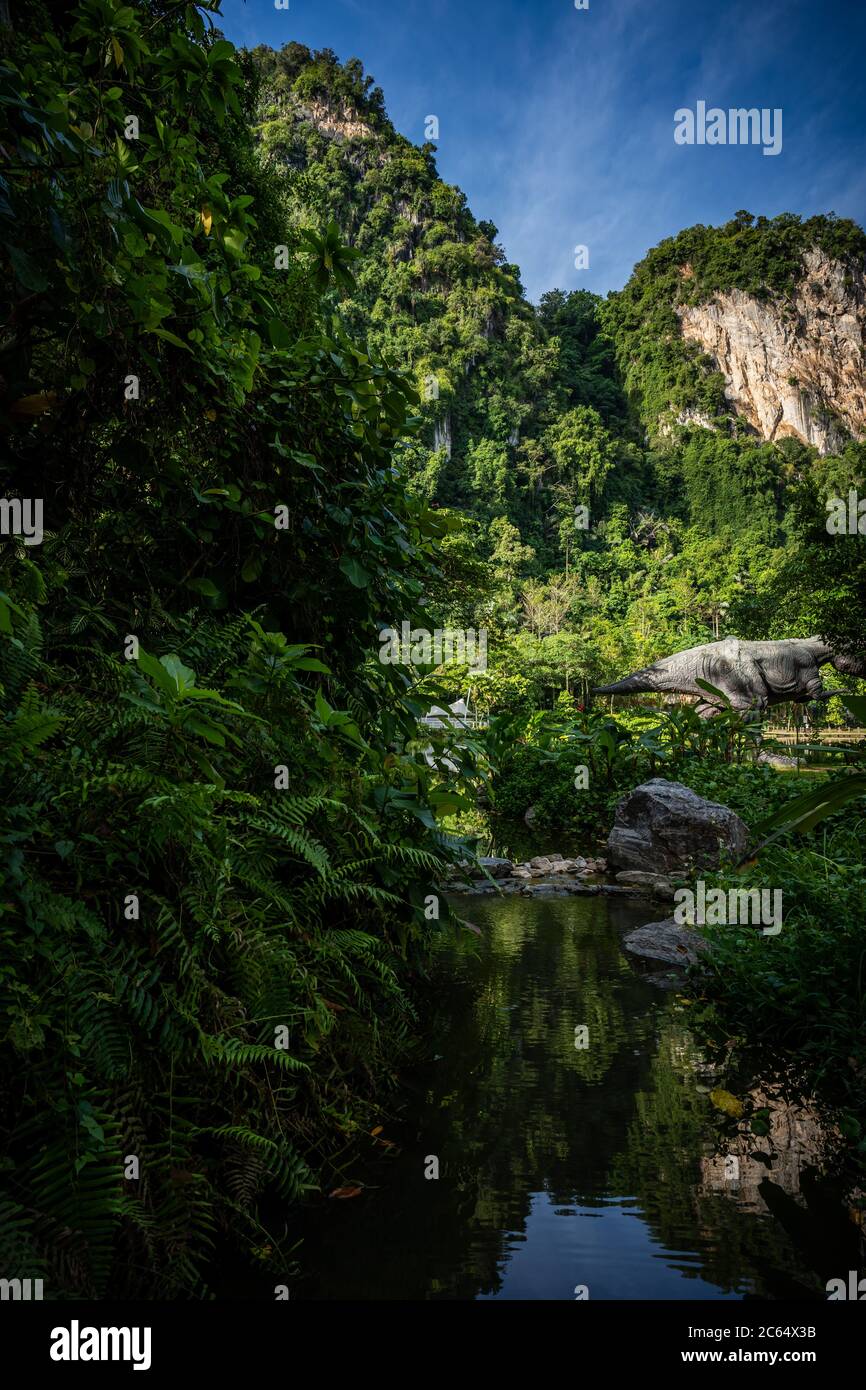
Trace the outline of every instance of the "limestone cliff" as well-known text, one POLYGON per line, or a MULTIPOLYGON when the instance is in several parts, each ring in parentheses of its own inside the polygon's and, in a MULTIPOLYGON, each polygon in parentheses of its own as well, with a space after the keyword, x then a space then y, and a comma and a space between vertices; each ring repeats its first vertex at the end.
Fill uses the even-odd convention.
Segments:
POLYGON ((825 454, 837 451, 849 434, 858 440, 866 437, 866 276, 833 260, 817 248, 804 255, 804 275, 790 295, 762 300, 735 289, 696 305, 680 305, 677 309, 684 337, 699 344, 726 377, 726 395, 734 410, 766 441, 795 436, 825 454))

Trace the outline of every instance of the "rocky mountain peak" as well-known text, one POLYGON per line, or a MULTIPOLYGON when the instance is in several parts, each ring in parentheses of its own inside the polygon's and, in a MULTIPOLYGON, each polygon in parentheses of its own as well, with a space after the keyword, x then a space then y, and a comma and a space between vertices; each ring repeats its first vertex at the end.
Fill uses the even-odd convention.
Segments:
POLYGON ((859 440, 866 437, 866 279, 860 269, 845 266, 816 247, 804 252, 804 274, 788 295, 760 298, 737 289, 718 293, 703 303, 677 306, 683 337, 697 343, 714 361, 726 380, 725 394, 734 410, 766 441, 794 437, 817 448, 822 455, 839 450, 848 434, 859 440))

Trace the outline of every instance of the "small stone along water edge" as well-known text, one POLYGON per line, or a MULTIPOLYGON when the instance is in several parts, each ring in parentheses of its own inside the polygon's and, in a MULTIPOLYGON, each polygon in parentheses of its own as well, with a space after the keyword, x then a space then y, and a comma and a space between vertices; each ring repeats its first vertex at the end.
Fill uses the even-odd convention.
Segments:
POLYGON ((546 1299, 826 1299, 826 1282, 864 1264, 861 1239, 834 1171, 832 1130, 811 1101, 767 1067, 743 1078, 735 1093, 762 1116, 759 1135, 724 1110, 726 1079, 689 1027, 689 1007, 677 991, 661 990, 629 962, 620 945, 623 932, 647 920, 647 906, 608 897, 514 898, 453 897, 452 906, 481 932, 443 933, 429 994, 429 1060, 404 1079, 404 1089, 363 1157, 346 1171, 345 1182, 364 1189, 351 1199, 321 1198, 307 1212, 290 1297, 315 1300, 546 1299), (575 1046, 583 1025, 589 1029, 588 1047, 575 1046), (437 1159, 439 1178, 425 1178, 437 1159))

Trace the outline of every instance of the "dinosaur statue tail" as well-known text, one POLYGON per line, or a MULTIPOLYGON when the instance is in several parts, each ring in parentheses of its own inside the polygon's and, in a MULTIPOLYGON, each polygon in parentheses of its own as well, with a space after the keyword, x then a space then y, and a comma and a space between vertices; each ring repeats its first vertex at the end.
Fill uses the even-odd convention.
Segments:
POLYGON ((593 688, 593 694, 626 694, 644 692, 651 692, 657 690, 657 686, 650 681, 645 673, 637 673, 611 684, 593 688))

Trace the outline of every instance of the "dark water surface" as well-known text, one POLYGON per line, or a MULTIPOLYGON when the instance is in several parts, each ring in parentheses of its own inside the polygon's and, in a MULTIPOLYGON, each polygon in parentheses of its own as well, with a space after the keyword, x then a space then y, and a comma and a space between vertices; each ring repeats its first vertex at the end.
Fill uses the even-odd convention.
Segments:
POLYGON ((811 1106, 792 1102, 770 1078, 750 1082, 752 1100, 771 1111, 767 1136, 745 1135, 711 1103, 708 1092, 723 1083, 690 1032, 688 1007, 635 972, 619 948, 623 927, 647 920, 647 910, 598 898, 516 899, 455 899, 455 905, 482 933, 449 940, 437 957, 430 1061, 408 1078, 398 1118, 382 1121, 389 1148, 370 1140, 371 1158, 347 1172, 346 1181, 366 1184, 363 1196, 322 1201, 310 1212, 291 1297, 305 1299, 575 1299, 577 1286, 587 1286, 589 1299, 661 1299, 824 1298, 826 1281, 858 1266, 857 1235, 831 1182, 820 1173, 826 1142, 811 1106), (589 1027, 588 1048, 575 1047, 575 1028, 589 1027), (424 1176, 436 1157, 439 1179, 424 1176))

